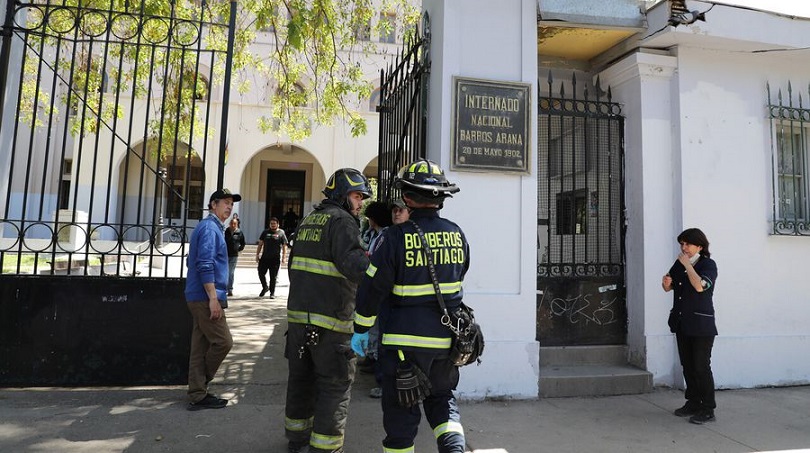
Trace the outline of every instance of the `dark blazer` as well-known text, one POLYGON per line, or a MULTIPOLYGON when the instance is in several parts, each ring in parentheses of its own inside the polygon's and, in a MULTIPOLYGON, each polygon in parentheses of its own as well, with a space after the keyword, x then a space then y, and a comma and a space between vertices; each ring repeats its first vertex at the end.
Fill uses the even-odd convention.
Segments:
POLYGON ((696 272, 706 284, 703 292, 696 291, 689 280, 684 266, 677 259, 668 272, 671 277, 674 294, 673 307, 670 314, 669 323, 671 332, 689 336, 718 336, 715 320, 715 311, 713 305, 713 293, 717 276, 717 270, 716 263, 711 259, 702 256, 694 265, 696 272))

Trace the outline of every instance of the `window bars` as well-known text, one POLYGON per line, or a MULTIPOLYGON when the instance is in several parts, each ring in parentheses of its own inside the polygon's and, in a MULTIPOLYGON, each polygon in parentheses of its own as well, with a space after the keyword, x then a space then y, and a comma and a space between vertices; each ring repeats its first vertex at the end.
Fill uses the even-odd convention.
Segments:
POLYGON ((624 271, 624 214, 623 145, 624 121, 619 104, 612 102, 610 90, 604 91, 597 80, 596 86, 578 86, 575 73, 569 82, 561 82, 555 93, 553 76, 549 71, 546 89, 539 95, 538 138, 538 277, 622 276, 624 271))
MULTIPOLYGON (((780 88, 776 94, 776 103, 772 101, 770 84, 766 85, 772 144, 771 148, 773 169, 772 188, 773 199, 772 208, 772 235, 783 235, 806 236, 810 235, 810 197, 808 197, 808 159, 810 159, 810 108, 804 108, 802 92, 797 93, 797 104, 794 104, 794 95, 791 83, 788 82, 787 95, 783 97, 783 92, 780 88)), ((810 84, 807 92, 810 96, 810 84)))

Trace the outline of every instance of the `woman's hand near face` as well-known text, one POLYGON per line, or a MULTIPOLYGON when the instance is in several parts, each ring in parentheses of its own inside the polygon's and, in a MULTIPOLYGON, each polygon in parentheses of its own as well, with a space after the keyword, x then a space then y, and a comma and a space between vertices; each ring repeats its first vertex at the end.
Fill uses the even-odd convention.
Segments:
POLYGON ((689 255, 683 252, 681 253, 680 253, 678 257, 678 261, 685 267, 691 266, 691 263, 689 255))

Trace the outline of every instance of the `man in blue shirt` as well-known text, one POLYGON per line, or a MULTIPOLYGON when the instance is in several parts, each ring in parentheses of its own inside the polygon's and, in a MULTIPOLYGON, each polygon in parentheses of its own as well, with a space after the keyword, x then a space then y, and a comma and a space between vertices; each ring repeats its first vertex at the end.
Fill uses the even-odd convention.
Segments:
POLYGON ((224 237, 224 222, 230 217, 234 203, 242 200, 240 195, 231 193, 228 189, 219 189, 212 194, 209 201, 209 216, 199 222, 191 237, 187 262, 188 269, 185 290, 185 298, 193 320, 188 379, 189 410, 224 408, 229 401, 208 393, 208 384, 213 378, 222 362, 232 347, 233 342, 224 311, 227 306, 227 290, 229 275, 227 246, 224 237))

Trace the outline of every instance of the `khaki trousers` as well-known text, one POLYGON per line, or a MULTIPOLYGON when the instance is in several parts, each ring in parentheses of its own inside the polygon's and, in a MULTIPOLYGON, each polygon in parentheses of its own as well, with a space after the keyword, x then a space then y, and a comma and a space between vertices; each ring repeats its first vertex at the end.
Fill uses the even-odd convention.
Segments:
POLYGON ((207 384, 212 380, 221 364, 233 346, 233 340, 226 319, 224 310, 221 318, 217 320, 210 320, 210 311, 207 300, 203 302, 188 302, 187 306, 192 316, 193 322, 193 329, 191 335, 191 342, 188 378, 188 395, 191 402, 195 403, 203 399, 208 393, 207 384))

